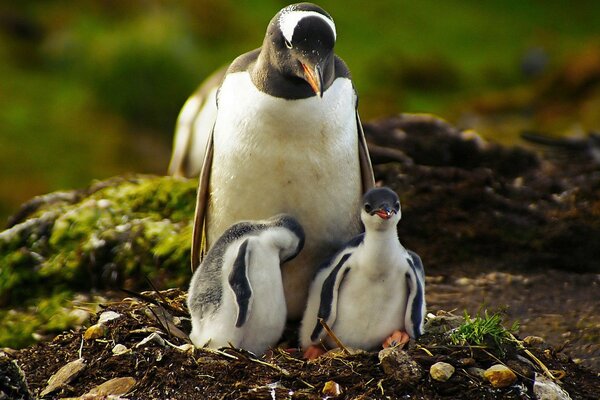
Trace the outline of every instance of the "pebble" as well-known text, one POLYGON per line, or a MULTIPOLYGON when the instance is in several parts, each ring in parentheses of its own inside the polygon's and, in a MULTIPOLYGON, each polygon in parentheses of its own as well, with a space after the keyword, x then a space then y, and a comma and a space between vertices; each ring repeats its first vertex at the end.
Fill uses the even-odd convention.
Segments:
POLYGON ((98 323, 102 324, 107 322, 118 318, 122 315, 118 313, 113 311, 104 311, 100 316, 98 320, 98 323))
POLYGON ((109 396, 118 396, 123 395, 129 392, 133 387, 137 383, 135 379, 131 377, 121 377, 117 378, 113 378, 90 390, 86 395, 109 396))
POLYGON ((103 324, 99 323, 97 323, 87 328, 83 336, 85 340, 92 340, 104 337, 106 333, 106 328, 103 324))
POLYGON ((163 338, 158 334, 156 333, 152 333, 134 346, 138 348, 147 344, 148 343, 155 343, 160 346, 163 347, 165 346, 165 342, 163 338))
POLYGON ((545 376, 541 374, 536 373, 533 387, 533 391, 536 399, 541 400, 572 400, 568 393, 557 384, 550 379, 545 376))
POLYGON ((377 354, 382 368, 385 373, 393 378, 401 385, 411 386, 417 383, 423 374, 420 366, 404 351, 395 347, 391 347, 382 350, 377 354))
POLYGON ((459 360, 460 365, 464 367, 471 367, 475 365, 476 364, 476 360, 474 358, 468 357, 467 358, 463 358, 459 360))
POLYGON ((501 364, 496 364, 487 369, 484 373, 486 380, 495 388, 502 388, 507 387, 511 385, 516 382, 517 376, 507 367, 501 364))
POLYGON ((531 347, 541 347, 545 342, 545 341, 542 337, 536 336, 528 336, 523 339, 523 342, 526 346, 531 347))
POLYGON ((455 373, 455 368, 451 365, 447 363, 443 362, 437 362, 430 367, 430 374, 433 379, 440 382, 445 382, 455 373))
POLYGON ((337 397, 341 395, 342 394, 342 390, 339 384, 334 381, 331 380, 326 382, 323 388, 322 393, 328 397, 337 397))
POLYGON ((121 344, 118 344, 113 347, 112 352, 115 355, 120 355, 126 353, 130 351, 125 345, 121 344))
POLYGON ((79 375, 86 365, 83 359, 81 358, 68 363, 62 367, 54 374, 48 379, 48 386, 40 393, 41 397, 44 397, 65 385, 69 383, 79 375))
POLYGON ((480 368, 475 367, 471 367, 466 370, 469 374, 478 378, 482 380, 485 380, 485 370, 480 368))

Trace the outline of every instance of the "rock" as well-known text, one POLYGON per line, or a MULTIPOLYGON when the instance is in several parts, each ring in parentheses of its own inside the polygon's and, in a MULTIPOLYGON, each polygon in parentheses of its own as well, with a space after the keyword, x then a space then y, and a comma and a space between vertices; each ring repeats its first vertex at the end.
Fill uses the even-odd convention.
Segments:
POLYGON ((431 366, 429 372, 432 378, 437 381, 441 382, 445 382, 455 373, 455 368, 451 365, 447 363, 443 362, 437 362, 431 366))
POLYGON ((496 364, 487 369, 484 373, 486 380, 489 381, 492 386, 496 388, 502 388, 507 387, 511 385, 517 381, 517 377, 512 370, 505 366, 501 364, 496 364))
POLYGON ((523 343, 528 347, 532 347, 536 348, 537 347, 541 347, 544 343, 545 345, 545 341, 542 337, 536 336, 528 336, 523 339, 523 343))
POLYGON ((340 385, 334 381, 327 381, 324 386, 322 390, 322 392, 325 396, 330 397, 336 397, 341 395, 342 391, 340 385))
POLYGON ((85 340, 92 340, 104 337, 107 332, 107 330, 105 326, 101 323, 97 323, 87 328, 83 336, 85 340))
POLYGON ((394 347, 390 347, 382 350, 377 354, 382 368, 385 373, 395 379, 399 384, 408 386, 416 384, 421 378, 423 373, 419 365, 404 351, 394 347))
POLYGON ((534 381, 533 390, 535 396, 537 400, 571 400, 570 395, 556 383, 552 381, 552 380, 541 374, 536 373, 534 381))
POLYGON ((122 315, 118 313, 113 311, 104 311, 100 316, 97 323, 102 324, 106 323, 107 322, 118 318, 122 315))
POLYGON ((0 399, 28 400, 33 398, 28 388, 24 373, 23 372, 15 361, 10 359, 7 355, 0 351, 0 399))
POLYGON ((88 395, 109 396, 113 395, 118 396, 123 395, 129 392, 135 386, 136 382, 135 378, 129 377, 120 377, 111 379, 96 387, 92 389, 84 396, 88 395))
POLYGON ((478 378, 482 380, 485 380, 485 370, 480 368, 475 367, 471 367, 466 370, 469 374, 478 378))
POLYGON ((134 346, 138 348, 147 344, 147 343, 154 342, 160 346, 163 347, 165 346, 165 342, 163 338, 157 333, 155 332, 156 333, 152 333, 134 346))
POLYGON ((464 367, 471 367, 475 366, 476 362, 476 360, 475 359, 471 357, 466 357, 468 358, 461 358, 459 361, 460 365, 464 367))
POLYGON ((127 353, 131 351, 131 350, 127 348, 127 347, 121 344, 118 344, 113 347, 112 352, 115 355, 119 355, 127 353))
POLYGON ((40 396, 43 397, 53 392, 63 386, 69 383, 74 379, 82 372, 86 365, 83 359, 80 358, 65 365, 49 378, 48 382, 48 386, 41 392, 40 396))

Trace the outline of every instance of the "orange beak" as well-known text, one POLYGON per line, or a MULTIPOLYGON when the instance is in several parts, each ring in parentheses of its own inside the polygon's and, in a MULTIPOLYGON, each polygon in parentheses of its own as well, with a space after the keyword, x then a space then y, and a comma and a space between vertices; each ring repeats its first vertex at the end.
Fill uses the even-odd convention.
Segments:
POLYGON ((304 77, 311 87, 317 96, 321 97, 323 96, 322 89, 322 81, 323 81, 321 69, 318 64, 312 69, 304 63, 301 63, 302 67, 304 71, 304 77))

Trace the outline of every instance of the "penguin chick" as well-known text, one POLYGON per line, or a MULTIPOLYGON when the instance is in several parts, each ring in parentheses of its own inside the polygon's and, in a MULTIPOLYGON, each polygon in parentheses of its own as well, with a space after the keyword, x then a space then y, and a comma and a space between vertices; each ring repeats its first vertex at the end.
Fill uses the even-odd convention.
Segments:
POLYGON ((424 270, 419 255, 404 248, 399 241, 396 227, 401 217, 400 204, 397 194, 388 188, 373 188, 364 195, 361 217, 366 231, 349 242, 328 262, 320 267, 310 287, 307 305, 300 329, 300 342, 305 351, 305 358, 315 358, 323 352, 321 344, 334 347, 335 343, 328 337, 318 319, 323 319, 344 344, 351 347, 372 350, 382 345, 386 346, 407 343, 409 336, 416 339, 422 334, 425 311, 425 289, 424 270))
POLYGON ((288 215, 280 214, 267 220, 239 222, 230 227, 216 242, 192 277, 187 302, 192 321, 191 340, 196 347, 220 348, 230 345, 248 350, 258 355, 262 354, 280 338, 284 329, 286 318, 286 306, 281 273, 281 265, 295 257, 304 245, 304 231, 296 219, 288 215))

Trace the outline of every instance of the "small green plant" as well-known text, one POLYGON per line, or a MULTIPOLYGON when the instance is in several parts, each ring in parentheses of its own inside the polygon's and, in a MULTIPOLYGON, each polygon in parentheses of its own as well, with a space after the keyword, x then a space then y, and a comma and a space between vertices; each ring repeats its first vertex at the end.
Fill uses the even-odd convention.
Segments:
POLYGON ((516 320, 509 328, 505 328, 502 324, 502 313, 498 312, 490 314, 486 309, 482 316, 480 310, 473 319, 465 310, 464 316, 465 322, 449 332, 450 341, 455 345, 466 346, 464 345, 492 347, 498 349, 503 355, 507 347, 514 342, 514 338, 513 334, 518 330, 519 325, 516 320))

